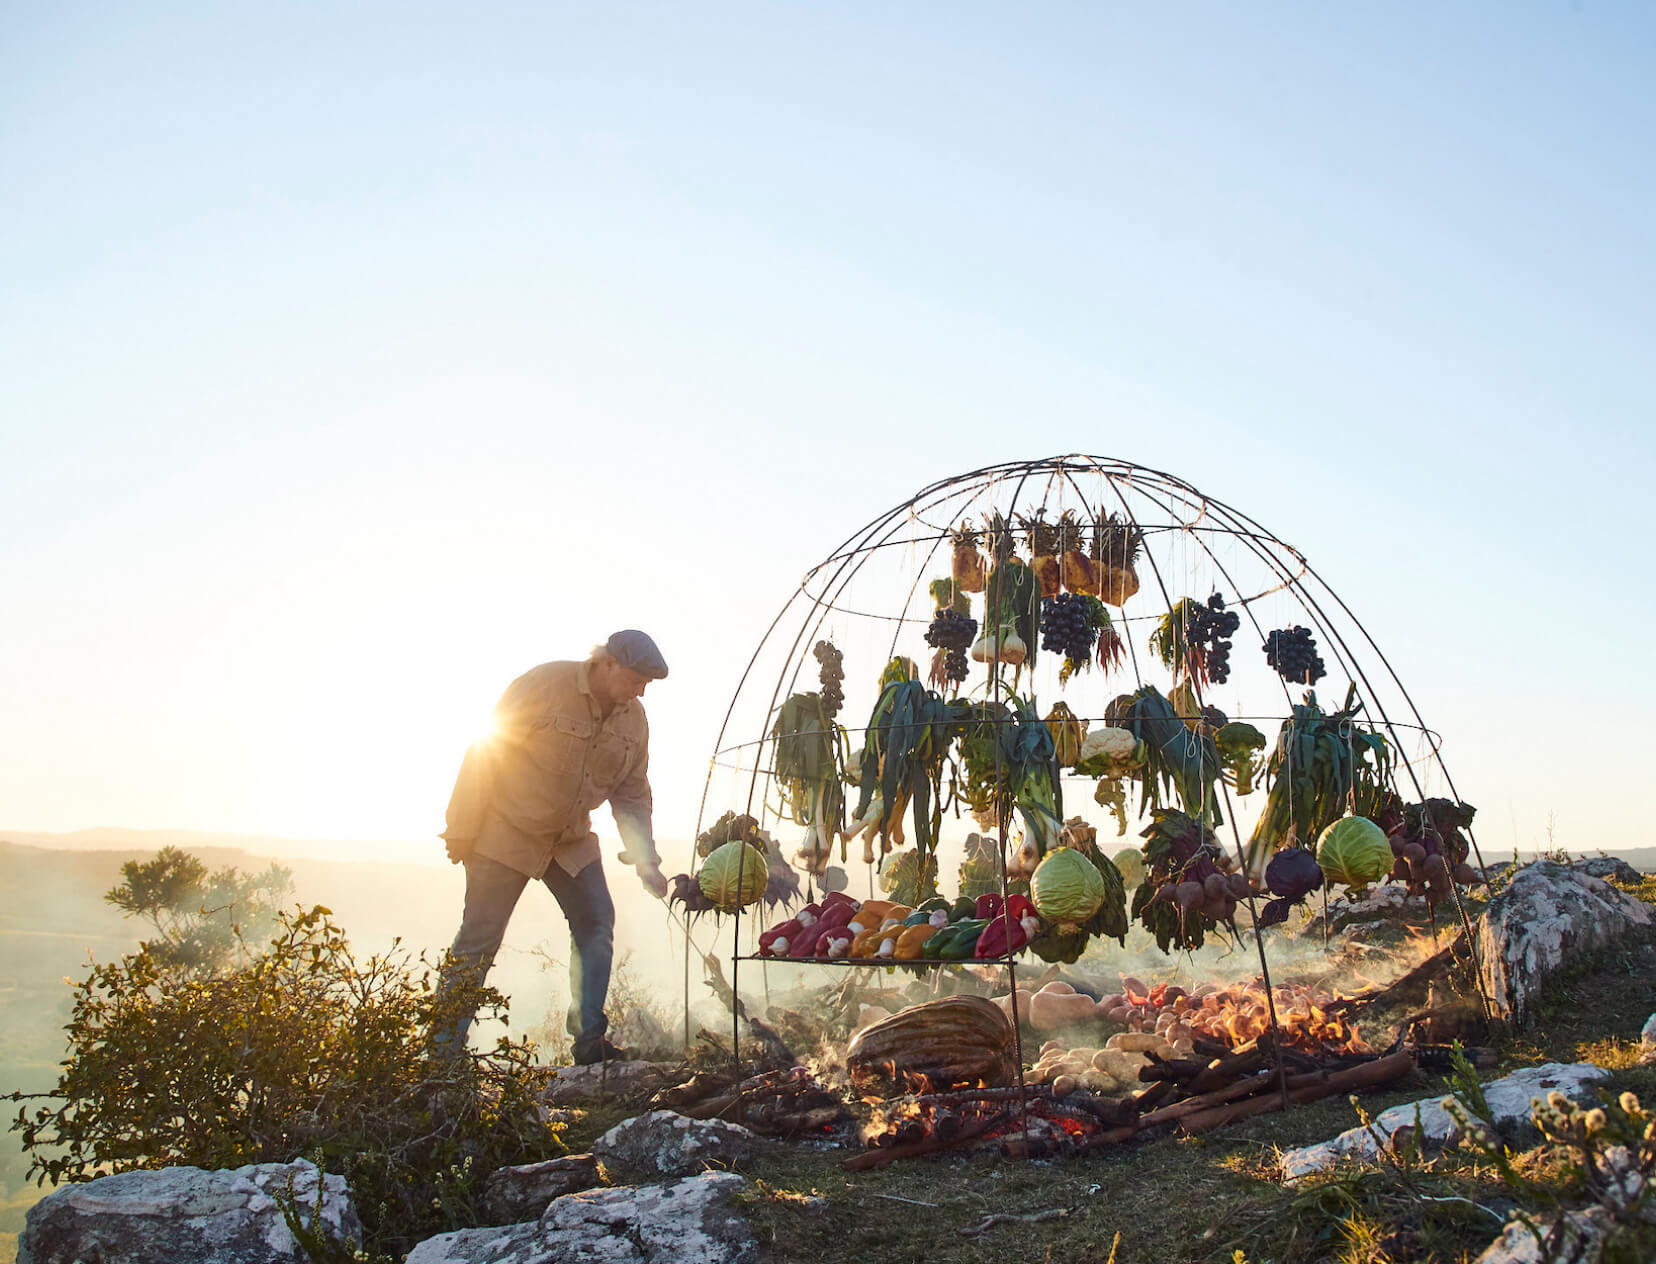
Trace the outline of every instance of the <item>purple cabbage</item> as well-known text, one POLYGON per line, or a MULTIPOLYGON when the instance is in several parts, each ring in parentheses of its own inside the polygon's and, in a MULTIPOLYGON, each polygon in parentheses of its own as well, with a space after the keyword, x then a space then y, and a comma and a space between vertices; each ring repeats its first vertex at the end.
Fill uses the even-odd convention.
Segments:
POLYGON ((1268 863, 1265 876, 1266 885, 1272 893, 1293 903, 1301 900, 1324 884, 1324 876, 1313 855, 1303 848, 1290 847, 1279 850, 1268 863))

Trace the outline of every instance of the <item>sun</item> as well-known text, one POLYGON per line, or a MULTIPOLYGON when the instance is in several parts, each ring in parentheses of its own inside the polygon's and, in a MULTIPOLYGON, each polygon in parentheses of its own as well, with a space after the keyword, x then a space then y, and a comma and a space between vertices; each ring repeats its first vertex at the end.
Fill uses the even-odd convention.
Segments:
POLYGON ((473 719, 468 736, 470 745, 482 745, 490 742, 499 735, 500 729, 497 717, 492 711, 486 711, 473 719))

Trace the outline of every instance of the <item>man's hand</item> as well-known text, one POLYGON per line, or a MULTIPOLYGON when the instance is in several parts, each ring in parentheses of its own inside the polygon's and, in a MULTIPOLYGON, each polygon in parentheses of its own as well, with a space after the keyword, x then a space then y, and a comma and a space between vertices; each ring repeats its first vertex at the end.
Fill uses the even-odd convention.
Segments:
POLYGON ((452 864, 462 864, 472 851, 473 843, 471 839, 463 839, 445 838, 445 845, 448 856, 452 864))
POLYGON ((659 863, 638 864, 635 868, 641 882, 656 899, 664 899, 668 888, 668 881, 662 872, 659 863))

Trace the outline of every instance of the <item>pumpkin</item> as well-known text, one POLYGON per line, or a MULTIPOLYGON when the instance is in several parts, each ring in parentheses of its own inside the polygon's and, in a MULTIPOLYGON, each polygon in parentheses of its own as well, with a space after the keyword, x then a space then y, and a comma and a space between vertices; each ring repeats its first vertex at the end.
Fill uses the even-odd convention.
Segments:
POLYGON ((932 1091, 983 1084, 1000 1088, 1014 1083, 1017 1069, 1014 1048, 1015 1034, 1005 1015, 993 1002, 977 996, 961 995, 932 1000, 908 1008, 859 1032, 847 1050, 846 1065, 853 1082, 862 1087, 893 1086, 907 1092, 922 1080, 932 1091))

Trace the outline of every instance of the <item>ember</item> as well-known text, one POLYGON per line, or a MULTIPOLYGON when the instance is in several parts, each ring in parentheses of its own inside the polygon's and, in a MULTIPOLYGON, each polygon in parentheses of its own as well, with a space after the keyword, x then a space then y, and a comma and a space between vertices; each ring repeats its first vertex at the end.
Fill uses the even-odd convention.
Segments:
POLYGON ((1201 1036, 1233 1047, 1249 1043, 1271 1030, 1270 1000, 1274 1000, 1280 1045, 1313 1054, 1328 1052, 1373 1052, 1354 1026, 1329 1008, 1339 998, 1301 983, 1272 988, 1269 999, 1263 983, 1257 979, 1223 988, 1204 984, 1190 991, 1160 984, 1147 988, 1131 977, 1124 978, 1123 1007, 1116 1012, 1131 1030, 1154 1031, 1173 1043, 1201 1036))

